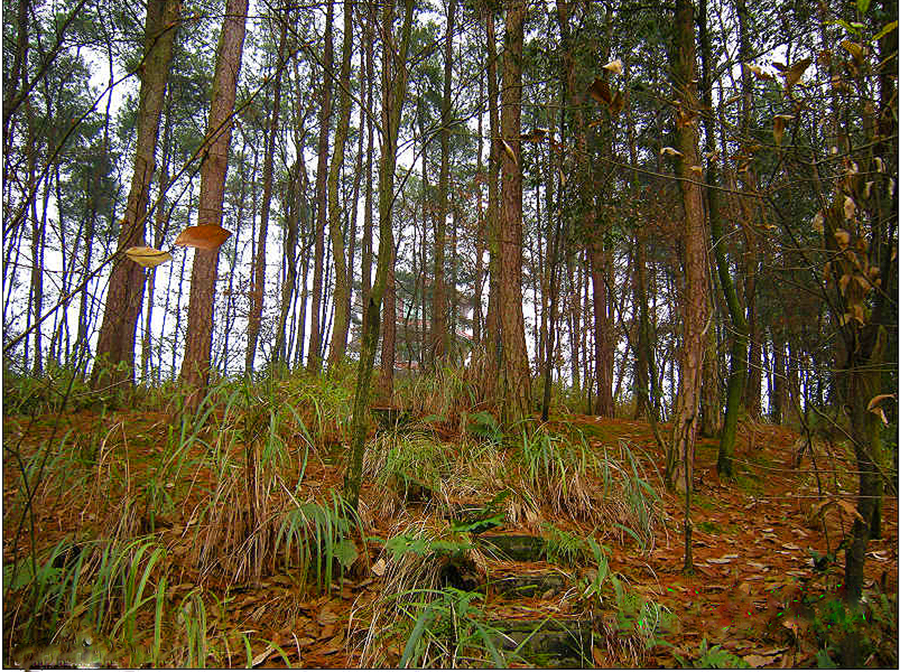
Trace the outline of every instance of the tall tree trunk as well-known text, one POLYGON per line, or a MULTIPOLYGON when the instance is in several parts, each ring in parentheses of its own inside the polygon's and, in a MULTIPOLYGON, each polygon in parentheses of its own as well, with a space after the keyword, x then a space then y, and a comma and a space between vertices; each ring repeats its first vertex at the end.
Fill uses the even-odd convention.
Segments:
POLYGON ((123 254, 128 247, 143 245, 151 179, 155 170, 155 154, 161 113, 164 102, 175 34, 180 15, 180 0, 149 0, 147 7, 144 46, 145 60, 141 70, 135 161, 130 189, 118 239, 118 253, 111 272, 103 320, 99 334, 95 364, 91 376, 91 388, 98 389, 133 381, 135 331, 143 299, 144 269, 123 254))
POLYGON ((407 56, 413 19, 414 0, 406 0, 405 15, 397 52, 393 51, 393 4, 391 0, 383 2, 383 16, 384 54, 382 66, 382 151, 379 175, 379 220, 380 240, 376 274, 363 327, 351 432, 351 457, 344 481, 344 498, 354 510, 358 508, 366 434, 368 430, 368 407, 371 380, 380 326, 380 307, 387 283, 393 249, 392 220, 393 188, 399 127, 407 85, 407 56))
POLYGON ((250 312, 248 318, 247 335, 248 341, 244 367, 247 375, 253 370, 260 330, 264 298, 266 261, 266 245, 272 196, 274 152, 276 139, 278 132, 282 77, 287 34, 287 17, 279 16, 280 30, 272 104, 264 149, 263 172, 263 190, 258 238, 253 276, 250 288, 250 312))
POLYGON ((484 375, 482 387, 485 400, 495 400, 497 395, 497 383, 500 374, 501 356, 500 295, 499 289, 500 279, 499 261, 500 257, 499 244, 500 235, 498 210, 500 194, 499 188, 500 152, 500 121, 498 103, 499 94, 495 29, 493 9, 489 6, 484 9, 485 14, 487 65, 487 80, 490 138, 491 138, 488 173, 488 200, 486 226, 489 257, 489 288, 488 307, 485 326, 487 337, 486 341, 484 375))
MULTIPOLYGON (((361 259, 362 263, 361 276, 362 320, 365 323, 365 312, 369 303, 373 257, 373 173, 372 168, 374 149, 374 120, 372 114, 365 114, 367 142, 365 177, 365 192, 361 259)), ((373 110, 374 69, 373 62, 373 35, 376 23, 375 6, 370 0, 364 35, 365 55, 365 110, 373 110)))
MULTIPOLYGON (((709 311, 707 296, 706 252, 703 204, 701 189, 692 176, 691 167, 699 164, 697 131, 693 124, 700 110, 695 80, 695 65, 693 9, 689 0, 676 0, 673 43, 669 56, 674 97, 681 102, 676 109, 675 147, 682 155, 673 160, 682 195, 685 220, 683 238, 685 279, 683 294, 683 334, 678 391, 673 419, 672 436, 666 468, 666 483, 681 492, 689 493, 692 488, 692 471, 695 441, 699 422, 699 403, 703 366, 705 325, 709 311)), ((690 555, 686 556, 686 569, 690 571, 690 555)), ((689 541, 689 528, 685 535, 689 541)))
MULTIPOLYGON (((707 163, 706 181, 707 185, 706 192, 710 224, 711 246, 714 251, 718 275, 731 321, 732 334, 725 414, 718 453, 717 470, 720 475, 730 477, 733 473, 733 457, 737 425, 741 413, 747 368, 748 325, 744 315, 744 309, 739 300, 725 252, 726 236, 723 225, 717 185, 718 177, 716 161, 710 159, 707 163)), ((711 87, 711 74, 715 69, 712 59, 707 23, 707 0, 701 0, 699 29, 701 42, 703 103, 710 110, 712 105, 711 87)), ((716 145, 712 118, 706 114, 704 121, 707 155, 711 156, 716 145)), ((737 0, 739 14, 746 9, 743 0, 737 0)), ((745 81, 743 86, 753 86, 749 81, 745 81)), ((743 81, 747 78, 746 70, 742 75, 743 81)), ((744 45, 743 29, 740 43, 744 45)))
MULTIPOLYGON (((353 0, 344 0, 344 21, 343 51, 340 78, 340 93, 339 100, 340 114, 334 138, 334 151, 329 169, 327 188, 328 192, 328 217, 334 267, 334 323, 328 359, 329 370, 337 365, 345 355, 350 319, 350 298, 352 275, 348 271, 344 237, 342 229, 342 214, 338 202, 338 180, 343 167, 345 146, 349 128, 351 107, 350 92, 350 66, 353 34, 352 25, 353 0)), ((356 208, 356 202, 346 204, 347 208, 356 208)))
POLYGON ((281 289, 281 294, 279 318, 276 333, 276 342, 274 356, 279 365, 286 368, 289 361, 290 347, 288 342, 287 319, 296 287, 297 275, 297 255, 299 220, 299 202, 301 197, 299 187, 300 157, 289 172, 288 184, 285 189, 285 199, 287 203, 287 209, 285 221, 284 258, 286 270, 281 289))
POLYGON ((501 157, 502 191, 498 229, 503 232, 499 247, 500 257, 500 282, 499 289, 501 330, 503 349, 503 392, 502 413, 505 424, 516 424, 530 415, 531 405, 529 360, 525 342, 522 288, 522 184, 520 128, 521 116, 523 26, 526 8, 524 0, 516 0, 507 5, 504 43, 501 136, 505 144, 511 151, 505 151, 501 157))
POLYGON ((319 117, 319 133, 316 181, 316 204, 315 249, 312 298, 310 309, 311 315, 310 340, 307 358, 307 369, 315 373, 321 369, 321 358, 323 331, 321 313, 323 309, 324 288, 323 284, 324 246, 324 234, 327 218, 327 165, 331 111, 332 87, 331 75, 333 67, 333 11, 334 3, 327 4, 322 67, 322 101, 319 117))
POLYGON ((397 321, 396 304, 396 284, 395 277, 396 247, 393 247, 390 262, 387 273, 387 278, 383 300, 384 310, 381 355, 381 367, 379 385, 379 392, 382 403, 390 405, 393 394, 393 385, 396 356, 396 325, 397 321))
POLYGON ((444 74, 441 116, 441 162, 439 182, 439 199, 437 219, 435 225, 434 262, 434 286, 432 316, 432 352, 436 365, 447 355, 448 339, 447 314, 447 292, 444 275, 445 271, 446 223, 448 211, 449 151, 451 113, 451 99, 453 35, 456 5, 456 0, 448 0, 446 31, 444 46, 444 74))
MULTIPOLYGON (((222 225, 224 193, 229 150, 232 132, 232 115, 234 108, 238 78, 241 66, 248 0, 227 0, 225 15, 218 44, 206 138, 206 155, 201 167, 201 181, 198 208, 198 224, 222 225)), ((185 353, 180 376, 182 381, 190 391, 184 407, 190 411, 196 410, 205 394, 209 379, 213 324, 213 313, 219 248, 212 250, 197 249, 193 260, 185 353)))

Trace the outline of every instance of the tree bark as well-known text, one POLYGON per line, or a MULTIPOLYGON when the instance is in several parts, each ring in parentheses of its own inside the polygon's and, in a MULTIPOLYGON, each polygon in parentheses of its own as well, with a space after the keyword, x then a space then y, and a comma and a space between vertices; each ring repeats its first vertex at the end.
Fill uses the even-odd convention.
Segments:
POLYGON ((530 373, 524 331, 522 284, 522 184, 520 127, 521 115, 523 27, 526 8, 523 0, 517 0, 507 5, 504 43, 501 133, 506 148, 501 157, 502 191, 498 230, 503 231, 499 246, 500 258, 500 315, 503 350, 503 376, 504 382, 502 415, 506 424, 511 425, 529 417, 531 408, 530 373))
POLYGON ((675 148, 682 154, 674 160, 682 197, 685 220, 683 238, 685 276, 683 302, 683 340, 680 361, 680 375, 672 429, 672 437, 666 468, 666 484, 688 494, 692 487, 692 472, 694 449, 699 420, 699 403, 703 365, 705 327, 708 314, 705 231, 701 188, 694 178, 690 167, 699 165, 697 129, 693 125, 700 109, 695 80, 695 65, 693 9, 689 0, 676 0, 673 41, 669 56, 674 97, 681 102, 676 108, 675 148))
POLYGON ((393 188, 399 127, 407 86, 407 57, 413 18, 414 0, 406 0, 405 15, 397 52, 393 52, 393 2, 386 0, 383 5, 383 34, 385 47, 382 66, 382 151, 379 175, 379 223, 380 239, 375 281, 370 296, 363 328, 351 427, 351 455, 350 464, 345 476, 343 492, 345 500, 354 510, 358 508, 366 434, 368 430, 368 407, 372 374, 380 326, 380 307, 387 283, 393 249, 392 222, 393 188))
POLYGON ((111 272, 103 319, 99 335, 95 362, 90 381, 93 390, 133 382, 135 332, 143 298, 144 284, 144 269, 123 254, 128 247, 144 245, 145 230, 151 181, 155 168, 155 155, 160 119, 164 101, 176 29, 179 20, 181 4, 179 0, 151 0, 147 7, 144 46, 146 56, 141 72, 135 160, 130 189, 118 239, 118 253, 111 272))
MULTIPOLYGON (((241 65, 248 0, 228 0, 218 45, 206 139, 206 154, 201 167, 201 182, 198 209, 198 224, 222 225, 224 193, 228 156, 232 132, 232 115, 235 103, 237 83, 241 65)), ((197 249, 193 260, 185 353, 180 376, 190 393, 185 403, 186 410, 195 411, 205 394, 209 379, 216 278, 219 248, 212 250, 197 249)))
POLYGON ((447 290, 445 283, 446 221, 448 212, 449 146, 451 115, 451 99, 453 35, 456 5, 456 0, 448 0, 446 32, 444 46, 444 70, 443 93, 441 113, 441 162, 439 182, 439 199, 437 219, 435 225, 434 279, 432 335, 432 354, 437 366, 447 353, 448 341, 447 310, 447 290))
POLYGON ((500 196, 499 184, 500 156, 500 120, 498 104, 499 95, 495 28, 493 9, 488 6, 485 10, 488 103, 490 135, 491 140, 490 147, 488 173, 488 201, 486 217, 487 245, 489 256, 488 272, 489 276, 489 286, 488 307, 485 325, 486 332, 484 377, 482 387, 485 400, 495 401, 497 397, 497 384, 500 374, 502 347, 500 313, 500 279, 499 220, 498 207, 500 196))
POLYGON ((324 234, 327 218, 327 165, 331 111, 332 88, 331 75, 333 67, 333 2, 327 4, 322 64, 321 103, 319 118, 319 126, 318 155, 316 177, 316 203, 315 248, 312 297, 310 309, 311 315, 310 338, 307 360, 307 369, 316 374, 321 368, 321 359, 323 330, 321 314, 323 307, 324 284, 323 279, 324 255, 324 234))
MULTIPOLYGON (((350 67, 353 33, 352 26, 353 0, 344 0, 344 25, 343 50, 340 77, 340 93, 339 100, 340 114, 334 138, 334 151, 329 169, 327 188, 328 192, 328 217, 334 267, 334 322, 328 359, 329 370, 337 366, 345 354, 350 320, 350 296, 352 276, 348 271, 341 217, 342 213, 338 203, 338 180, 343 167, 345 146, 349 128, 351 106, 350 93, 350 67)), ((356 203, 346 205, 355 209, 356 203)))

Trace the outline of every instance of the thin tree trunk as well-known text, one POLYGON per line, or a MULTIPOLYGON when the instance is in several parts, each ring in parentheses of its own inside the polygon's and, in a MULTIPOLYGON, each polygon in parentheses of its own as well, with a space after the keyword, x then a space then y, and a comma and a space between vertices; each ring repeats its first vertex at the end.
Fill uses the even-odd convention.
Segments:
POLYGON ((383 5, 383 30, 385 49, 382 66, 382 152, 379 176, 379 219, 380 239, 375 281, 371 292, 363 329, 351 428, 351 457, 344 481, 344 498, 354 510, 358 508, 366 434, 368 430, 368 407, 371 380, 380 326, 380 307, 387 283, 390 262, 393 255, 392 222, 393 187, 397 148, 397 140, 403 104, 406 96, 407 80, 407 56, 413 19, 414 0, 406 0, 405 15, 397 54, 392 51, 393 3, 387 0, 383 5))
MULTIPOLYGON (((338 180, 343 167, 345 146, 349 128, 351 102, 349 93, 350 85, 350 64, 352 53, 352 20, 353 4, 352 0, 344 0, 344 29, 339 101, 340 115, 335 133, 334 151, 329 169, 327 189, 328 193, 328 217, 334 267, 334 325, 328 359, 329 369, 337 366, 345 354, 350 320, 350 297, 352 276, 348 271, 344 237, 342 229, 341 212, 338 202, 338 180)), ((344 207, 356 207, 355 202, 344 207)))
POLYGON ((91 378, 91 388, 98 389, 133 381, 135 333, 143 299, 144 279, 143 268, 122 254, 129 247, 143 245, 151 182, 155 167, 154 157, 176 30, 179 21, 181 4, 176 0, 150 0, 147 11, 144 46, 145 57, 139 97, 138 122, 135 160, 130 190, 118 240, 118 256, 112 268, 103 319, 98 340, 96 359, 91 378))
MULTIPOLYGON (((673 421, 672 436, 666 468, 666 483, 681 492, 690 493, 692 489, 692 473, 695 441, 699 422, 699 403, 703 367, 705 327, 709 310, 707 295, 708 287, 703 203, 701 189, 691 177, 691 166, 699 165, 697 129, 688 120, 695 118, 699 110, 695 77, 693 9, 688 0, 676 0, 673 42, 669 56, 673 89, 681 103, 675 114, 680 115, 675 131, 676 148, 682 155, 674 160, 682 196, 685 220, 683 239, 685 277, 683 299, 683 340, 680 361, 680 377, 673 421)), ((690 545, 690 518, 686 513, 686 539, 685 572, 692 572, 690 545)), ((690 500, 688 496, 686 506, 689 512, 690 500)))
POLYGON ((498 207, 500 194, 499 189, 500 151, 500 121, 498 104, 499 92, 497 72, 496 40, 493 9, 489 7, 484 10, 485 14, 487 65, 487 80, 490 135, 491 139, 488 172, 488 200, 486 224, 489 256, 489 288, 488 307, 485 327, 487 335, 486 346, 486 358, 482 387, 485 400, 494 401, 497 396, 497 383, 500 373, 502 343, 501 338, 499 285, 500 281, 499 258, 499 224, 498 207))
MULTIPOLYGON (((223 205, 228 156, 232 132, 231 116, 234 109, 238 76, 241 66, 248 0, 227 0, 225 16, 218 44, 206 140, 206 156, 201 167, 201 181, 197 223, 221 225, 223 217, 223 205)), ((196 249, 193 262, 185 353, 180 376, 190 393, 185 405, 186 410, 195 411, 204 396, 209 380, 215 294, 219 248, 212 250, 196 249)))
POLYGON ((327 162, 328 154, 332 91, 331 73, 333 66, 333 47, 332 43, 333 25, 333 2, 327 3, 322 66, 322 101, 319 117, 319 127, 318 156, 316 178, 316 205, 315 248, 312 299, 310 310, 312 319, 311 323, 307 365, 308 370, 316 374, 321 368, 321 355, 323 334, 321 312, 324 306, 323 266, 325 254, 324 247, 324 234, 327 218, 327 162))
POLYGON ((272 196, 273 170, 275 143, 278 130, 282 75, 287 33, 287 17, 281 17, 278 53, 275 65, 276 70, 272 96, 272 104, 264 150, 263 171, 263 191, 257 244, 253 277, 250 288, 250 311, 248 319, 247 334, 248 341, 244 367, 247 374, 253 370, 260 330, 264 298, 266 259, 266 245, 272 196))
POLYGON ((441 162, 439 182, 438 211, 435 226, 434 259, 434 286, 432 316, 432 352, 436 366, 446 356, 448 345, 447 308, 447 292, 444 275, 445 271, 446 223, 448 211, 449 157, 449 145, 451 114, 451 98, 453 35, 456 5, 456 0, 448 0, 446 31, 444 46, 444 74, 441 116, 441 162))

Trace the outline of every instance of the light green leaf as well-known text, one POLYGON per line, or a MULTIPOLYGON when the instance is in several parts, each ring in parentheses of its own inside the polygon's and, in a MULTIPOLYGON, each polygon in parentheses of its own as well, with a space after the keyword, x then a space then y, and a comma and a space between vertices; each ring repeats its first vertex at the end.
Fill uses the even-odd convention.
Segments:
POLYGON ((860 13, 864 14, 868 11, 870 0, 857 0, 857 8, 860 13))
POLYGON ((898 25, 898 21, 895 20, 888 24, 872 38, 873 42, 878 40, 888 33, 896 29, 898 25))

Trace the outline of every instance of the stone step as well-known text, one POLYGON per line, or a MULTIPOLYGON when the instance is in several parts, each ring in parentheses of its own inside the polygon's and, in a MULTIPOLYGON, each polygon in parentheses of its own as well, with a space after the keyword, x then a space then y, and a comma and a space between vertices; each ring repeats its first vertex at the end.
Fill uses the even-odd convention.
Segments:
POLYGON ((581 669, 593 666, 591 649, 592 641, 592 625, 589 619, 554 619, 529 620, 507 619, 491 621, 490 626, 500 632, 494 638, 495 646, 507 654, 512 653, 520 657, 531 666, 543 668, 576 668, 581 669))

